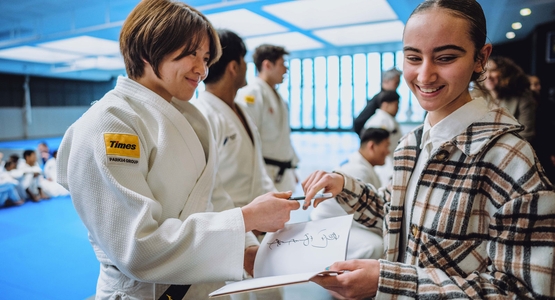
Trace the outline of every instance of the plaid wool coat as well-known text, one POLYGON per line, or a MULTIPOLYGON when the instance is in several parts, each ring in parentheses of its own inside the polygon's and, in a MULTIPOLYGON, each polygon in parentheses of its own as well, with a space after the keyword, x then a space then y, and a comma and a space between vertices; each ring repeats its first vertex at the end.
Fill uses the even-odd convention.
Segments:
POLYGON ((414 199, 410 216, 404 215, 404 202, 408 185, 420 148, 422 126, 414 130, 402 139, 394 154, 394 174, 389 187, 378 190, 346 175, 344 189, 336 198, 346 211, 354 214, 354 219, 365 225, 383 227, 385 255, 380 261, 380 277, 376 299, 555 299, 555 273, 554 269, 555 243, 555 194, 531 146, 517 134, 523 128, 503 107, 491 111, 481 120, 470 125, 467 130, 441 146, 431 155, 418 181, 417 193, 422 190, 425 197, 414 199), (398 258, 403 224, 407 218, 411 224, 404 258, 398 258))

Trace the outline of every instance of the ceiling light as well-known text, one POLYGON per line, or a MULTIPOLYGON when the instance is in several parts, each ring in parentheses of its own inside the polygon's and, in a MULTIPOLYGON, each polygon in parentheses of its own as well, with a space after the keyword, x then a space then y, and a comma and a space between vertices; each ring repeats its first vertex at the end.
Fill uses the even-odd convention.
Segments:
POLYGON ((304 1, 290 1, 262 6, 263 10, 291 24, 304 30, 323 28, 329 28, 335 26, 349 25, 374 22, 394 20, 398 19, 397 15, 386 0, 375 0, 371 1, 365 0, 344 0, 340 1, 334 0, 306 0, 304 1))
POLYGON ((522 28, 522 24, 519 22, 516 22, 512 23, 511 27, 515 30, 518 30, 522 28))
POLYGON ((235 10, 227 11, 216 13, 206 15, 215 28, 229 29, 242 37, 246 37, 258 35, 271 34, 289 31, 288 28, 261 16, 246 9, 239 9, 235 10))
POLYGON ((23 61, 41 63, 58 63, 70 61, 74 60, 83 56, 79 55, 55 51, 50 50, 42 48, 27 46, 18 47, 5 49, 0 50, 0 58, 23 61))
POLYGON ((506 35, 507 39, 511 39, 515 38, 516 34, 513 32, 507 32, 506 35))
POLYGON ((531 14, 531 9, 527 8, 524 8, 520 10, 520 14, 523 16, 527 16, 531 14))
POLYGON ((370 24, 350 26, 313 31, 313 34, 328 42, 336 46, 361 45, 374 44, 392 42, 398 42, 402 41, 402 33, 405 25, 400 21, 394 21, 390 22, 386 22, 370 24))
POLYGON ((119 47, 119 41, 104 39, 88 36, 80 36, 77 37, 37 44, 38 46, 49 49, 88 55, 119 55, 120 52, 119 47))
POLYGON ((264 43, 268 43, 284 47, 288 51, 295 51, 312 49, 323 48, 324 46, 323 44, 309 37, 298 32, 287 32, 289 33, 284 33, 251 38, 244 40, 248 50, 253 50, 260 45, 264 43))

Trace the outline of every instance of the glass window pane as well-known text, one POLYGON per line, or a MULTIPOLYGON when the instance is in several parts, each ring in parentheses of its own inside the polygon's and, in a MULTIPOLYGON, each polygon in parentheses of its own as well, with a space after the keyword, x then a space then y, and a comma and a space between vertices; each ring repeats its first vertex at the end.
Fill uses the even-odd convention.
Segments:
POLYGON ((302 127, 305 129, 310 129, 314 127, 313 112, 314 99, 313 76, 313 63, 312 59, 303 59, 302 64, 302 127))
POLYGON ((315 128, 322 129, 326 128, 327 117, 326 115, 327 107, 326 78, 327 78, 326 67, 326 57, 316 57, 314 61, 315 67, 314 73, 315 83, 315 128))
MULTIPOLYGON (((292 59, 289 63, 289 83, 290 87, 288 92, 290 93, 289 112, 290 110, 290 124, 291 128, 298 129, 302 127, 301 118, 301 63, 299 59, 292 59)), ((285 99, 284 92, 280 87, 279 91, 285 99)))
POLYGON ((352 56, 341 56, 341 79, 340 94, 341 92, 340 101, 341 105, 340 110, 340 127, 344 129, 352 128, 352 123, 353 121, 352 116, 353 112, 352 108, 353 98, 353 75, 352 56))
POLYGON ((328 129, 337 129, 339 126, 339 112, 338 108, 339 104, 339 58, 336 56, 329 56, 328 59, 327 69, 328 87, 327 93, 328 97, 328 110, 327 114, 328 118, 328 129))
POLYGON ((352 57, 354 62, 353 64, 354 72, 353 70, 354 78, 353 77, 354 85, 354 111, 353 118, 357 116, 362 110, 366 105, 367 100, 366 95, 366 90, 367 76, 366 69, 367 71, 366 62, 366 55, 362 54, 356 54, 352 57))

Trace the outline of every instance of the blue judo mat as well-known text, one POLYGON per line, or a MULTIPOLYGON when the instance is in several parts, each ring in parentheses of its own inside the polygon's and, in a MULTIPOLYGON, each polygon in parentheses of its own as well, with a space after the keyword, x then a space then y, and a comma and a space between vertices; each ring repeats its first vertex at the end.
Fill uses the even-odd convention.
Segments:
MULTIPOLYGON (((87 237, 87 231, 78 216, 72 204, 69 196, 64 196, 42 201, 38 203, 28 202, 19 207, 0 208, 0 278, 0 300, 24 299, 47 300, 79 300, 86 299, 95 294, 96 282, 99 270, 99 265, 87 237)), ((7 149, 36 149, 39 142, 46 141, 51 151, 56 150, 59 146, 62 137, 32 140, 8 141, 0 141, 0 148, 7 149)))

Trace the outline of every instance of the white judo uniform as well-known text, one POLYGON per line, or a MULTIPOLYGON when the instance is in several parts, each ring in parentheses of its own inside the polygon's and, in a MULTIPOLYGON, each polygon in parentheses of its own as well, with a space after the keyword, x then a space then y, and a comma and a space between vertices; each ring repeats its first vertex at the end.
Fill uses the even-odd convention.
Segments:
POLYGON ((246 237, 243 217, 240 208, 235 208, 217 213, 210 212, 213 208, 211 198, 216 179, 215 168, 217 158, 216 151, 206 120, 196 108, 188 102, 176 101, 169 103, 155 93, 131 79, 119 77, 115 88, 94 105, 68 129, 60 145, 57 162, 58 181, 70 191, 74 206, 89 232, 89 238, 101 267, 97 288, 97 299, 117 298, 128 299, 157 299, 172 284, 193 284, 205 282, 217 282, 243 279, 244 248, 250 244, 246 237))
POLYGON ((276 191, 273 182, 267 174, 265 168, 264 160, 262 156, 260 136, 256 127, 251 119, 241 106, 239 107, 252 134, 253 140, 234 111, 224 102, 211 93, 205 91, 200 93, 197 99, 191 101, 204 115, 210 124, 215 141, 219 159, 218 172, 223 187, 230 196, 236 206, 241 207, 249 203, 255 198, 267 192, 276 191))
POLYGON ((278 176, 280 168, 274 165, 266 163, 266 169, 267 173, 274 182, 275 187, 279 191, 294 191, 297 184, 296 177, 295 168, 300 161, 293 147, 290 136, 291 132, 289 125, 289 111, 286 103, 273 88, 260 78, 256 77, 251 83, 237 92, 236 101, 239 105, 243 106, 254 122, 258 129, 262 143, 262 153, 264 158, 286 163, 290 163, 293 168, 287 168, 281 178, 278 176))
MULTIPOLYGON (((381 228, 369 228, 353 220, 349 236, 346 259, 379 259, 383 254, 383 240, 381 228)), ((364 182, 372 184, 376 189, 380 188, 382 184, 379 177, 374 170, 374 167, 361 155, 358 150, 350 155, 347 161, 338 168, 336 170, 359 179, 364 182)), ((320 203, 320 204, 310 212, 310 220, 317 220, 346 215, 348 214, 333 198, 320 203)))
POLYGON ((393 174, 393 155, 394 151, 403 135, 401 131, 400 126, 396 119, 390 114, 378 108, 373 116, 368 119, 364 126, 364 129, 373 128, 381 128, 389 131, 390 135, 390 148, 389 146, 390 153, 386 159, 384 166, 374 166, 375 170, 379 177, 383 185, 387 185, 391 178, 393 174))

